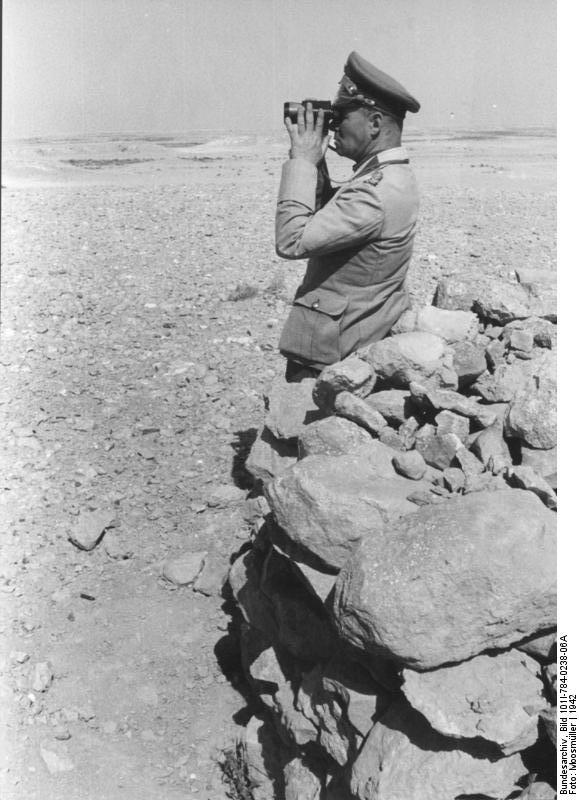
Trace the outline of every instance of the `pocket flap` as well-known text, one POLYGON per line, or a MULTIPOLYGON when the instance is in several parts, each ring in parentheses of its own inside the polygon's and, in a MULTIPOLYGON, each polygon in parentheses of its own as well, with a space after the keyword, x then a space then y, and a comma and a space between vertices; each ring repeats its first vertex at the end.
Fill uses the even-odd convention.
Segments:
POLYGON ((298 305, 306 307, 324 314, 331 317, 340 317, 344 312, 348 304, 348 299, 330 290, 321 287, 309 291, 294 299, 294 305, 298 305))

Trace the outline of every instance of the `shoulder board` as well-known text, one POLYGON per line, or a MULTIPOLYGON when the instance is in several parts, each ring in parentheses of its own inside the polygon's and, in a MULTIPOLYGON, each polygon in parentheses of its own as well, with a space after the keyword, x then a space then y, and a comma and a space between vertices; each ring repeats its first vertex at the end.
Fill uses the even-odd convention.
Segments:
POLYGON ((383 178, 382 170, 378 169, 370 175, 364 179, 364 182, 368 183, 373 186, 377 186, 383 178))

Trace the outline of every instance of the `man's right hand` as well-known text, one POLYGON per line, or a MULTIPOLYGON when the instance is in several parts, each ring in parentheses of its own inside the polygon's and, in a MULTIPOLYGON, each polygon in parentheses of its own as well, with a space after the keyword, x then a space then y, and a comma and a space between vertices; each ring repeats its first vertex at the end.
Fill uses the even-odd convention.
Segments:
POLYGON ((312 105, 309 101, 304 109, 301 105, 297 111, 297 124, 292 124, 290 117, 285 117, 285 125, 289 135, 291 144, 289 155, 291 159, 300 158, 308 161, 316 166, 323 160, 328 145, 329 135, 324 136, 323 132, 324 122, 324 111, 319 108, 315 121, 312 105))

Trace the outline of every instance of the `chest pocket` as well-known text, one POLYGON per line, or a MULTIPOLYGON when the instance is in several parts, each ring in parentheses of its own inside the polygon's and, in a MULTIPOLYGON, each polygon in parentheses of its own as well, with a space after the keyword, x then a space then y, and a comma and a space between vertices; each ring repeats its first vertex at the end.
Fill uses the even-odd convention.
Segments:
POLYGON ((336 293, 320 287, 312 290, 295 299, 287 321, 283 330, 280 342, 281 351, 312 363, 331 364, 341 359, 340 339, 341 323, 348 304, 348 299, 336 293))

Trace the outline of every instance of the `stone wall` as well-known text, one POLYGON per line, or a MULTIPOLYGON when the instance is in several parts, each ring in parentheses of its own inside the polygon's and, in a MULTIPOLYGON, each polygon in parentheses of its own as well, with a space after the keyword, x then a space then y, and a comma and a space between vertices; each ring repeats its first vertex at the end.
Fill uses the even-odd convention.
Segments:
POLYGON ((246 463, 261 494, 248 501, 254 515, 254 540, 232 565, 229 582, 244 619, 241 642, 244 672, 262 710, 248 725, 244 743, 253 797, 304 800, 453 800, 461 797, 554 799, 556 566, 556 447, 555 402, 556 320, 553 290, 525 270, 519 282, 500 286, 455 276, 440 282, 432 306, 406 311, 390 336, 325 369, 318 379, 295 384, 276 383, 267 399, 265 425, 246 463))

